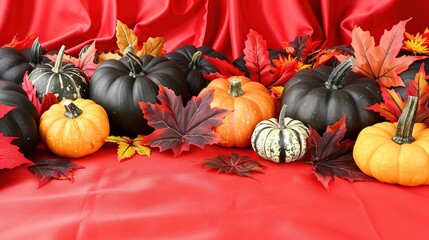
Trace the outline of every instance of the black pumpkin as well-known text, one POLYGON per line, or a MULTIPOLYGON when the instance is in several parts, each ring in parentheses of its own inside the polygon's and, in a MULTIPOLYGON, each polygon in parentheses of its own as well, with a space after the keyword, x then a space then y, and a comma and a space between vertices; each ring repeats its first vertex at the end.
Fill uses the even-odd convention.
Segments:
POLYGON ((37 65, 29 75, 28 78, 32 82, 37 93, 38 98, 42 101, 45 94, 50 92, 55 94, 58 100, 69 99, 74 100, 78 98, 89 98, 88 82, 89 82, 88 78, 83 71, 70 62, 63 62, 63 59, 65 47, 63 45, 58 53, 56 61, 37 65))
POLYGON ((216 67, 215 67, 207 60, 200 55, 205 55, 213 58, 217 58, 223 60, 228 61, 227 57, 221 53, 216 51, 212 48, 204 46, 197 47, 193 45, 183 45, 173 51, 166 54, 165 57, 177 63, 181 68, 185 75, 187 86, 189 91, 192 96, 197 96, 202 89, 208 85, 209 81, 204 78, 204 74, 212 73, 217 71, 216 67))
POLYGON ((43 58, 42 56, 47 50, 42 49, 38 39, 36 39, 33 43, 32 47, 30 48, 20 50, 10 47, 6 47, 0 48, 0 79, 14 82, 18 84, 22 83, 25 72, 31 72, 36 65, 42 63, 43 58))
POLYGON ((139 106, 138 101, 156 103, 160 84, 173 90, 176 95, 181 95, 184 104, 190 97, 182 70, 176 63, 164 57, 154 57, 149 55, 145 55, 140 58, 130 51, 125 55, 128 56, 119 60, 110 59, 105 61, 99 65, 92 76, 89 89, 90 91, 90 98, 103 107, 108 113, 111 130, 110 135, 117 135, 134 137, 139 134, 148 134, 154 130, 147 123, 139 106))
POLYGON ((4 80, 0 80, 0 105, 15 106, 16 108, 12 110, 2 118, 0 118, 0 132, 7 136, 16 137, 17 139, 13 140, 11 144, 17 145, 22 153, 28 153, 36 147, 38 140, 38 125, 37 127, 38 115, 35 106, 31 103, 25 91, 17 84, 13 82, 4 80))
POLYGON ((367 107, 382 101, 380 88, 378 84, 374 79, 364 78, 354 72, 350 71, 352 67, 351 61, 347 60, 335 67, 328 66, 320 66, 313 69, 305 69, 298 72, 285 84, 280 101, 281 105, 287 104, 286 115, 309 125, 322 135, 326 130, 327 126, 334 124, 345 114, 347 131, 345 137, 349 139, 355 139, 360 131, 365 127, 384 120, 378 113, 364 109, 367 107))

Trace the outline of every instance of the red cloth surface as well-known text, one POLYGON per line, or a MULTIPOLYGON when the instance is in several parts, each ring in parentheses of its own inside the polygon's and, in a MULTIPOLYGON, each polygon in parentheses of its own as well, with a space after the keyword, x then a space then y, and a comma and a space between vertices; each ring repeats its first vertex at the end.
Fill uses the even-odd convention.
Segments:
MULTIPOLYGON (((429 231, 427 227, 429 188, 425 186, 411 188, 374 182, 349 182, 340 178, 331 183, 329 193, 315 178, 310 164, 300 161, 289 164, 277 164, 262 160, 250 148, 242 149, 208 146, 204 149, 194 148, 175 159, 171 151, 160 153, 154 148, 150 159, 138 156, 118 164, 115 145, 109 143, 93 155, 74 160, 76 164, 86 167, 75 172, 73 181, 53 181, 37 190, 38 182, 25 166, 0 171, 0 239, 388 239, 427 239, 429 231), (264 174, 255 174, 255 179, 216 173, 205 169, 201 161, 219 155, 227 155, 231 152, 247 155, 267 166, 264 174)), ((299 35, 310 33, 317 39, 323 39, 326 46, 350 43, 351 30, 356 25, 370 31, 377 39, 383 32, 401 20, 413 18, 406 26, 409 33, 422 32, 429 24, 424 1, 363 0, 359 1, 269 1, 262 0, 210 1, 128 1, 97 0, 79 1, 11 1, 0 1, 0 45, 9 42, 15 34, 22 37, 31 32, 38 36, 43 47, 49 50, 58 50, 63 43, 70 53, 77 53, 83 46, 96 40, 98 49, 110 49, 115 47, 115 27, 117 18, 134 30, 143 43, 148 37, 160 36, 166 39, 165 49, 170 51, 183 44, 209 45, 233 58, 240 56, 249 28, 262 34, 270 47, 281 47, 284 41, 290 41, 299 35)), ((39 145, 31 159, 52 158, 43 145, 39 145)))

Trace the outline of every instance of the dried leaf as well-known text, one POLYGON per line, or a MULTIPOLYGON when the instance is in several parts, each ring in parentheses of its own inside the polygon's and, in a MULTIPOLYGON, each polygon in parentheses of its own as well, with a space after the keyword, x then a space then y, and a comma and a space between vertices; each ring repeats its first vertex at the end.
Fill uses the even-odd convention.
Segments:
MULTIPOLYGON (((406 88, 407 92, 406 96, 418 96, 418 104, 416 118, 416 122, 420 122, 424 123, 429 124, 429 110, 428 106, 429 96, 429 86, 426 80, 428 78, 425 71, 423 62, 420 68, 416 75, 414 80, 411 80, 406 88)), ((406 104, 406 99, 404 100, 399 93, 392 89, 388 89, 384 87, 381 87, 383 102, 372 105, 366 108, 366 109, 374 111, 385 117, 388 121, 393 122, 397 122, 406 104)))
POLYGON ((211 168, 216 169, 218 173, 223 172, 229 174, 236 174, 240 176, 248 177, 253 178, 251 171, 252 172, 260 172, 264 173, 262 167, 266 167, 258 162, 250 159, 248 156, 241 156, 235 153, 230 153, 230 156, 216 156, 215 158, 207 159, 205 161, 205 168, 211 168))
POLYGON ((136 53, 140 57, 142 57, 144 55, 151 55, 155 57, 162 56, 162 52, 164 45, 165 41, 163 38, 159 37, 154 38, 150 37, 149 38, 143 45, 142 49, 136 53))
POLYGON ((415 61, 424 58, 420 56, 405 56, 397 57, 397 56, 403 45, 404 33, 406 24, 411 18, 394 25, 390 31, 385 30, 381 37, 379 46, 375 46, 375 42, 369 31, 364 31, 359 27, 355 27, 352 31, 352 42, 351 44, 355 52, 356 64, 355 70, 364 76, 376 79, 385 87, 389 88, 399 86, 405 86, 398 74, 407 69, 409 65, 415 61))
POLYGON ((138 155, 146 156, 150 157, 151 152, 149 147, 143 146, 142 147, 141 142, 144 137, 140 135, 133 139, 132 139, 126 136, 121 137, 117 136, 110 136, 105 139, 106 142, 110 142, 118 144, 118 151, 117 149, 118 161, 120 162, 125 159, 130 158, 136 154, 134 153, 140 154, 138 155))
POLYGON ((314 173, 319 181, 322 183, 326 190, 329 190, 329 183, 337 177, 343 178, 350 181, 361 180, 372 180, 372 178, 364 174, 357 166, 353 158, 352 153, 354 142, 347 139, 342 141, 346 132, 346 125, 345 121, 346 117, 345 114, 339 121, 330 126, 328 126, 326 131, 322 137, 309 125, 310 134, 309 139, 309 148, 311 155, 310 163, 313 165, 314 173))
POLYGON ((221 124, 224 117, 230 110, 216 108, 211 108, 210 104, 213 98, 213 91, 209 91, 201 96, 195 96, 187 103, 186 107, 183 107, 181 96, 176 96, 173 91, 159 84, 159 92, 157 98, 160 104, 154 104, 147 102, 138 102, 142 110, 144 117, 148 120, 148 124, 155 129, 151 134, 145 137, 141 142, 145 145, 149 145, 152 147, 157 147, 162 151, 169 149, 173 150, 175 158, 183 151, 188 151, 191 144, 202 148, 208 144, 213 144, 218 143, 221 139, 219 135, 213 131, 213 128, 221 124))
POLYGON ((1 47, 10 47, 14 48, 18 50, 22 49, 29 48, 32 46, 33 42, 36 38, 34 34, 35 33, 30 33, 22 40, 20 40, 17 36, 17 35, 14 36, 10 43, 5 44, 1 47))
POLYGON ((70 161, 71 160, 65 159, 44 159, 36 162, 35 165, 29 167, 29 170, 34 173, 39 182, 38 189, 46 184, 53 179, 62 180, 67 180, 74 181, 73 174, 73 170, 85 168, 75 164, 70 161))
POLYGON ((132 46, 132 47, 137 53, 138 47, 138 38, 132 29, 128 28, 128 26, 120 21, 121 20, 117 20, 116 31, 116 37, 117 41, 116 42, 119 49, 122 54, 128 46, 132 46))
POLYGON ((12 110, 16 108, 16 106, 9 106, 1 104, 0 105, 0 119, 2 118, 8 113, 12 110))
POLYGON ((307 57, 317 50, 320 45, 321 45, 322 41, 320 40, 313 40, 312 36, 308 34, 300 36, 299 36, 294 39, 294 41, 290 42, 285 42, 285 50, 301 61, 305 62, 307 57))
POLYGON ((119 54, 115 52, 104 52, 100 54, 99 53, 98 59, 98 63, 100 64, 105 61, 109 59, 119 60, 122 56, 119 54))

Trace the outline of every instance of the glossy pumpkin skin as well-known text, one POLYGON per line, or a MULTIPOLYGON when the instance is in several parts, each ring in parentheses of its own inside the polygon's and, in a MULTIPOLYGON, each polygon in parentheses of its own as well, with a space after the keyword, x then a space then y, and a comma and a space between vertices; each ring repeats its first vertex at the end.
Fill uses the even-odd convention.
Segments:
POLYGON ((193 45, 183 45, 176 49, 173 52, 169 52, 164 56, 177 63, 181 68, 185 76, 188 88, 191 96, 197 96, 202 89, 208 85, 209 81, 204 78, 204 74, 214 73, 218 70, 207 60, 200 54, 205 55, 210 57, 217 58, 223 60, 228 61, 228 58, 220 52, 215 51, 214 49, 207 46, 203 46, 197 47, 193 45))
POLYGON ((205 92, 214 90, 213 100, 210 107, 216 107, 224 109, 234 110, 223 119, 223 123, 219 126, 215 127, 214 131, 218 133, 223 140, 218 144, 225 147, 246 147, 250 146, 251 136, 256 125, 261 121, 274 117, 276 110, 275 101, 270 95, 269 91, 260 83, 252 81, 248 78, 243 76, 233 76, 229 78, 219 78, 211 81, 208 86, 201 91, 200 95, 205 93, 205 92), (241 83, 242 95, 236 97, 229 95, 229 89, 233 82, 239 80, 241 83))
POLYGON ((165 57, 155 57, 148 55, 141 57, 143 69, 140 73, 132 74, 132 70, 127 62, 127 58, 116 60, 110 59, 100 64, 95 71, 91 79, 90 86, 90 98, 103 107, 108 114, 110 122, 111 131, 111 135, 135 137, 140 134, 149 134, 154 130, 147 123, 139 106, 138 101, 145 102, 156 103, 156 98, 159 90, 158 83, 173 90, 176 95, 181 95, 183 102, 186 103, 190 98, 183 73, 178 65, 165 57))
POLYGON ((346 113, 346 119, 347 131, 345 137, 349 139, 355 139, 362 128, 386 120, 377 113, 364 108, 382 101, 380 88, 378 84, 375 80, 361 77, 356 73, 349 71, 342 80, 341 87, 337 89, 327 88, 325 84, 334 68, 330 66, 320 66, 313 69, 305 69, 298 72, 285 84, 280 101, 281 105, 287 104, 286 115, 294 119, 301 121, 307 125, 309 125, 321 134, 326 130, 326 127, 335 123, 346 113))
POLYGON ((17 145, 22 153, 26 154, 32 151, 38 143, 38 115, 35 106, 31 103, 23 89, 17 84, 10 81, 0 80, 0 105, 12 106, 16 106, 16 108, 12 110, 2 118, 0 120, 0 131, 6 136, 18 137, 11 144, 17 145))
MULTIPOLYGON (((252 149, 260 156, 265 159, 278 163, 292 162, 302 158, 307 153, 307 139, 309 136, 309 130, 302 122, 286 117, 280 112, 279 122, 276 118, 271 118, 267 120, 264 120, 257 124, 251 138, 252 149)), ((283 113, 286 109, 282 109, 283 113)))
POLYGON ((38 39, 35 39, 31 48, 29 48, 18 50, 14 48, 10 47, 6 47, 0 48, 0 79, 14 82, 20 85, 23 81, 23 78, 26 72, 30 73, 36 65, 49 60, 42 55, 46 54, 46 50, 42 48, 40 44, 38 39))
POLYGON ((59 156, 72 158, 76 158, 88 155, 94 153, 104 144, 104 140, 109 136, 110 129, 107 114, 103 108, 91 100, 81 98, 72 102, 83 112, 75 118, 69 118, 63 114, 66 112, 64 104, 66 99, 57 104, 52 105, 48 110, 43 113, 40 119, 39 130, 42 142, 46 144, 47 148, 53 153, 59 156))
POLYGON ((55 94, 58 100, 69 99, 74 100, 78 98, 89 98, 88 85, 89 80, 83 71, 70 62, 63 62, 62 58, 64 54, 64 47, 63 45, 59 52, 56 62, 50 62, 37 65, 28 76, 28 78, 33 84, 38 97, 42 102, 44 95, 50 92, 55 94))
POLYGON ((406 186, 429 185, 429 130, 428 126, 422 123, 415 123, 412 134, 415 139, 414 142, 407 144, 398 144, 392 140, 396 130, 397 123, 383 122, 365 128, 360 133, 354 145, 353 154, 354 159, 359 168, 366 174, 386 183, 395 183, 406 186))

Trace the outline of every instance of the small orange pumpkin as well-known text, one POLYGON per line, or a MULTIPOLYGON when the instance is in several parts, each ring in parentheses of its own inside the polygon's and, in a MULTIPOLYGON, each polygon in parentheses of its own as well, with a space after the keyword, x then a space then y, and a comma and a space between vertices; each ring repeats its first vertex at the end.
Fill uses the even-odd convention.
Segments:
POLYGON ((88 99, 79 98, 74 101, 68 100, 64 100, 57 104, 52 105, 49 109, 42 114, 39 125, 39 132, 42 140, 51 152, 59 156, 72 158, 76 158, 88 155, 97 151, 104 143, 104 141, 109 135, 110 128, 107 114, 103 107, 88 99))
POLYGON ((354 145, 353 154, 354 159, 359 168, 366 174, 375 178, 382 182, 408 186, 429 185, 429 129, 427 125, 423 123, 414 123, 417 106, 417 97, 409 96, 406 106, 401 115, 397 123, 383 122, 365 128, 360 132, 354 145))
POLYGON ((226 79, 222 78, 215 79, 210 82, 207 87, 202 90, 200 95, 206 92, 214 89, 214 96, 210 107, 216 107, 233 111, 224 118, 221 125, 214 128, 214 131, 218 133, 223 140, 218 144, 225 147, 245 147, 250 146, 251 136, 256 125, 263 120, 274 117, 276 111, 275 100, 271 97, 269 92, 263 84, 253 81, 246 77, 242 76, 233 76, 226 79))

